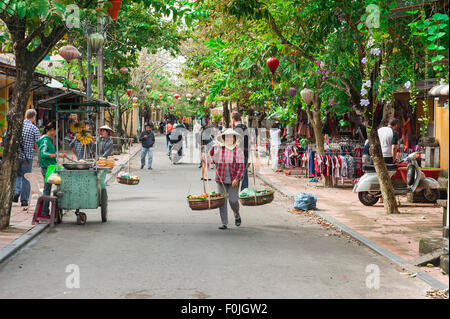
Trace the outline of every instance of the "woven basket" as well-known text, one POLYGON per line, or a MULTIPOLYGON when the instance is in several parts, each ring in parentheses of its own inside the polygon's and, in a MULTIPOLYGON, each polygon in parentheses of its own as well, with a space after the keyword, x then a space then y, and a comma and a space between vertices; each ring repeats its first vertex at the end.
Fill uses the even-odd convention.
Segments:
POLYGON ((119 177, 117 177, 117 181, 122 184, 131 185, 135 185, 139 184, 139 180, 135 180, 127 178, 119 177))
POLYGON ((198 199, 188 199, 189 207, 193 210, 206 210, 219 208, 225 204, 226 199, 225 195, 217 195, 208 200, 209 199, 204 200, 198 199))
POLYGON ((256 203, 255 200, 255 196, 243 197, 239 197, 239 198, 241 205, 246 206, 258 206, 267 204, 273 201, 274 197, 274 191, 270 191, 268 194, 260 195, 256 196, 256 203))

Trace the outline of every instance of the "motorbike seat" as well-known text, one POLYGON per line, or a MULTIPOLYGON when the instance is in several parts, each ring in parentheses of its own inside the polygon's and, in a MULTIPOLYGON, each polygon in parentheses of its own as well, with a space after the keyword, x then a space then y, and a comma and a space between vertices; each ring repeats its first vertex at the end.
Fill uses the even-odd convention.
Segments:
MULTIPOLYGON (((362 170, 366 172, 375 172, 375 166, 373 165, 369 165, 365 164, 362 166, 362 170)), ((396 171, 398 167, 398 165, 396 164, 386 164, 387 170, 390 171, 396 171)))

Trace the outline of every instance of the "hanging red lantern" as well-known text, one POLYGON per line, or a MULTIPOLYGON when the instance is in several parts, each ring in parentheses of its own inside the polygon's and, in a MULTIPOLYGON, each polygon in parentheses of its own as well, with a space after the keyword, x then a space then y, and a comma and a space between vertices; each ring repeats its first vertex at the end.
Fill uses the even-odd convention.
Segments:
MULTIPOLYGON (((117 21, 117 17, 121 6, 121 0, 109 0, 110 5, 111 4, 108 9, 108 13, 113 21, 115 22, 117 21)), ((116 39, 116 27, 114 22, 114 29, 115 41, 116 39)))
POLYGON ((163 96, 162 94, 159 94, 159 95, 160 100, 163 96))
POLYGON ((59 56, 60 54, 68 63, 72 62, 70 61, 77 58, 81 55, 80 54, 77 48, 71 45, 67 45, 60 48, 59 52, 59 56))
POLYGON ((131 89, 127 89, 127 94, 130 98, 132 91, 131 89))
POLYGON ((121 69, 120 67, 120 72, 123 74, 129 73, 127 72, 129 71, 127 67, 122 67, 121 69))
POLYGON ((174 98, 177 99, 181 98, 180 97, 180 95, 178 94, 174 94, 174 98))
POLYGON ((272 74, 273 75, 277 69, 280 63, 280 62, 277 58, 273 57, 272 57, 267 60, 267 65, 270 70, 272 74))
POLYGON ((280 62, 277 58, 273 57, 272 57, 267 60, 267 65, 272 74, 272 88, 274 87, 273 80, 273 76, 278 67, 280 63, 280 62))

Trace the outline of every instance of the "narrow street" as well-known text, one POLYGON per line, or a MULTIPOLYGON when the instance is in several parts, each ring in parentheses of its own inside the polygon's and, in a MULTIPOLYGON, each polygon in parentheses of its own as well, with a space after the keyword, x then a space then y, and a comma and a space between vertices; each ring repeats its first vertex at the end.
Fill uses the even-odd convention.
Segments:
MULTIPOLYGON (((122 185, 114 181, 108 186, 109 206, 109 221, 101 224, 100 211, 87 211, 87 224, 82 226, 76 225, 75 215, 71 212, 65 214, 63 223, 52 229, 48 229, 24 249, 0 266, 0 298, 241 298, 425 298, 425 291, 430 287, 420 280, 404 274, 387 260, 368 249, 342 236, 331 236, 332 231, 308 220, 307 216, 289 213, 293 203, 278 192, 272 204, 256 207, 241 207, 242 225, 237 228, 229 209, 229 230, 219 230, 220 221, 218 210, 191 212, 186 201, 186 195, 203 193, 198 164, 171 165, 163 138, 159 136, 154 151, 153 170, 140 170, 140 153, 132 161, 132 173, 140 177, 140 183, 135 186, 122 185), (80 288, 66 288, 66 278, 71 274, 65 271, 68 265, 78 265, 80 274, 80 288), (367 265, 377 265, 380 275, 379 289, 367 288, 367 265)), ((209 188, 216 187, 212 181, 209 188)))

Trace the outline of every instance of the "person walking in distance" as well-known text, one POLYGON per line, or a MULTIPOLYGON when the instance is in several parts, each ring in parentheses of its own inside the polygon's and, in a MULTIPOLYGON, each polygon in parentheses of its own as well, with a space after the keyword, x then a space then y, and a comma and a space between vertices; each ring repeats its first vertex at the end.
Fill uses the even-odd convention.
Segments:
POLYGON ((166 143, 168 151, 168 155, 170 155, 170 134, 173 129, 173 126, 171 122, 169 120, 167 124, 165 127, 166 143))
POLYGON ((19 150, 19 164, 14 193, 13 202, 18 202, 20 196, 21 206, 28 206, 28 204, 30 193, 30 185, 29 180, 25 179, 24 174, 32 172, 32 166, 33 162, 34 150, 39 151, 36 143, 40 137, 40 130, 35 126, 36 112, 34 109, 28 109, 25 114, 25 119, 23 122, 22 137, 19 150))
POLYGON ((145 165, 145 160, 147 153, 148 155, 148 169, 151 170, 152 168, 152 163, 153 153, 152 149, 155 142, 155 137, 150 123, 146 123, 145 125, 145 129, 141 134, 139 140, 140 140, 142 144, 141 157, 141 169, 143 169, 145 165))
POLYGON ((206 176, 208 176, 208 172, 209 164, 206 154, 208 154, 214 144, 214 140, 213 129, 209 126, 208 125, 204 125, 201 129, 200 137, 201 143, 201 162, 200 166, 201 170, 201 180, 212 180, 206 176))
POLYGON ((219 194, 226 194, 226 200, 224 204, 220 209, 220 215, 222 224, 218 229, 227 229, 228 220, 227 205, 228 201, 234 213, 236 226, 241 226, 241 217, 239 213, 239 185, 244 175, 244 156, 243 152, 239 147, 241 135, 230 128, 218 135, 216 139, 217 143, 210 151, 210 155, 213 162, 216 166, 216 175, 215 179, 219 194))
POLYGON ((244 155, 244 175, 241 186, 241 190, 248 188, 248 182, 249 150, 249 132, 247 126, 241 122, 241 115, 237 112, 233 112, 231 118, 231 124, 235 131, 241 135, 241 140, 240 147, 243 151, 244 155))

